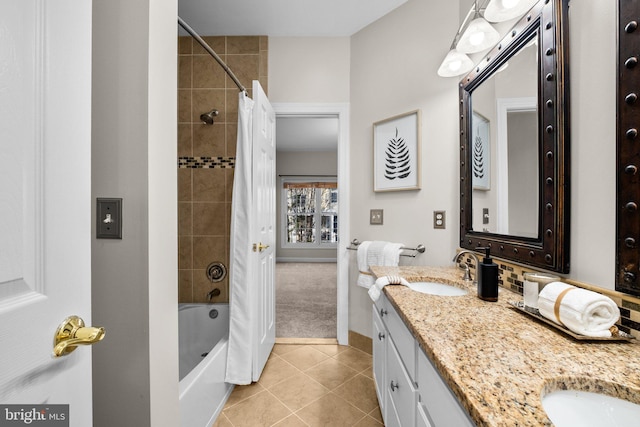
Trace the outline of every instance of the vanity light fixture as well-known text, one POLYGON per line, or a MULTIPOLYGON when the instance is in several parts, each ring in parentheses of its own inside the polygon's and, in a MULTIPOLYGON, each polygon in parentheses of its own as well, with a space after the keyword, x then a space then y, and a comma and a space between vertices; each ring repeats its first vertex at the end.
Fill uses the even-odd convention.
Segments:
POLYGON ((519 18, 532 8, 536 4, 538 0, 490 0, 484 12, 485 19, 493 23, 508 21, 512 19, 519 18))
POLYGON ((455 47, 455 39, 450 50, 444 59, 437 72, 440 77, 453 77, 465 74, 471 70, 474 64, 466 54, 458 51, 455 47))
POLYGON ((481 16, 478 6, 478 1, 476 0, 474 4, 474 19, 470 22, 460 38, 456 46, 457 51, 464 53, 474 53, 479 52, 494 46, 498 41, 500 37, 499 33, 481 16))

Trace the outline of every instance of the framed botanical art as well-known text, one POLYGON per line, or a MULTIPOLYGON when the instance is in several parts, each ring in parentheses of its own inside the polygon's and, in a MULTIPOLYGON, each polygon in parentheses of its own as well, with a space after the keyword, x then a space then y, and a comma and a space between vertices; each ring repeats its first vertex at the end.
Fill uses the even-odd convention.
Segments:
POLYGON ((473 113, 471 138, 472 158, 472 185, 474 190, 490 190, 491 159, 490 154, 490 125, 489 120, 480 114, 474 111, 473 113))
POLYGON ((420 152, 421 134, 420 125, 421 117, 420 110, 416 110, 373 123, 374 137, 374 191, 378 192, 391 191, 416 190, 420 189, 421 180, 420 176, 420 152))

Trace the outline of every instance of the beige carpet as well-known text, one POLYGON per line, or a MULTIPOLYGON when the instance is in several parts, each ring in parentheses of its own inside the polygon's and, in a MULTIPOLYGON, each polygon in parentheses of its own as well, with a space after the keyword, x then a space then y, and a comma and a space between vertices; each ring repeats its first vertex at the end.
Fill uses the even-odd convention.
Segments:
POLYGON ((337 263, 276 263, 276 337, 303 338, 336 338, 337 294, 337 263))

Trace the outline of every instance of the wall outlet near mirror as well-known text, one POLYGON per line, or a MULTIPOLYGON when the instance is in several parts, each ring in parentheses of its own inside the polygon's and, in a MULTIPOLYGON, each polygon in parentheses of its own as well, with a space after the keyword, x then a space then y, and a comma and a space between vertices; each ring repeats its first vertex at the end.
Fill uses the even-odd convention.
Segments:
POLYGON ((436 229, 445 229, 446 227, 446 212, 444 211, 434 211, 433 214, 433 228, 436 229))

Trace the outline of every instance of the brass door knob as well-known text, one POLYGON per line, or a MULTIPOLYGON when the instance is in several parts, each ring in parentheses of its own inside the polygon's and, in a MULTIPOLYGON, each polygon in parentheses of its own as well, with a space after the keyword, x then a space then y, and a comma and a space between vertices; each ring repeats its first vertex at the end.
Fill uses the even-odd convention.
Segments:
POLYGON ((256 244, 254 242, 253 246, 253 250, 254 252, 258 251, 261 252, 266 249, 269 248, 269 245, 263 245, 261 241, 260 243, 256 244))
POLYGON ((78 345, 90 345, 100 341, 105 337, 105 329, 102 327, 85 327, 84 320, 77 316, 70 316, 62 322, 56 331, 54 339, 54 349, 53 351, 54 357, 60 357, 68 354, 75 350, 78 345))

